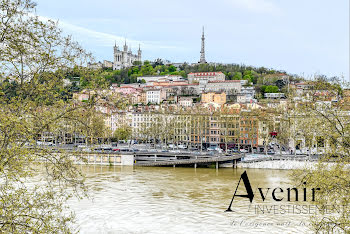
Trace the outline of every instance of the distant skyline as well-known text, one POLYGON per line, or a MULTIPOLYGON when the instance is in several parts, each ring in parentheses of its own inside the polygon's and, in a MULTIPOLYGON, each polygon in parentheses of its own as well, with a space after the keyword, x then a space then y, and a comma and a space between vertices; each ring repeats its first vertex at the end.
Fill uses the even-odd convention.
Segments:
POLYGON ((205 26, 206 48, 206 60, 210 62, 233 63, 284 70, 292 74, 302 75, 309 77, 314 74, 323 74, 330 77, 343 75, 349 81, 349 0, 310 0, 306 1, 300 0, 281 1, 273 0, 221 0, 205 2, 201 1, 187 1, 183 0, 171 1, 152 0, 144 1, 139 0, 129 1, 101 0, 71 1, 64 0, 56 1, 38 0, 37 14, 43 17, 59 20, 60 26, 66 34, 70 34, 88 50, 93 53, 97 61, 113 60, 113 52, 114 40, 122 47, 126 38, 128 44, 135 53, 140 43, 141 45, 143 60, 153 60, 157 58, 167 59, 173 62, 198 62, 200 55, 202 26, 205 26))

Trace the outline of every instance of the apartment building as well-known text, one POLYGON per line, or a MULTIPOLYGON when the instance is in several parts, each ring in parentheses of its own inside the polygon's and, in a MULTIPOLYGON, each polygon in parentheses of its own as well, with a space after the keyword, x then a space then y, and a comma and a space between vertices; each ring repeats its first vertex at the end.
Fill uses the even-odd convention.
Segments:
POLYGON ((150 89, 146 91, 146 103, 155 104, 159 104, 164 100, 166 99, 166 91, 162 89, 150 89))
POLYGON ((226 103, 226 95, 223 91, 222 93, 209 92, 207 93, 202 93, 201 98, 201 102, 204 103, 214 103, 220 105, 222 105, 226 103))
POLYGON ((240 117, 240 145, 246 148, 252 148, 250 147, 256 148, 258 147, 259 127, 259 121, 258 116, 250 114, 249 112, 244 112, 240 117))
POLYGON ((199 82, 200 90, 203 92, 224 92, 227 94, 236 94, 241 92, 241 90, 242 86, 240 81, 238 80, 222 80, 212 81, 206 80, 202 80, 199 82))
POLYGON ((201 80, 216 81, 224 81, 225 79, 225 75, 221 72, 199 72, 197 73, 189 73, 188 75, 188 79, 189 83, 197 83, 201 81, 201 80))
POLYGON ((193 106, 193 99, 192 97, 188 97, 181 96, 177 97, 178 100, 177 101, 178 105, 185 107, 189 107, 193 106))

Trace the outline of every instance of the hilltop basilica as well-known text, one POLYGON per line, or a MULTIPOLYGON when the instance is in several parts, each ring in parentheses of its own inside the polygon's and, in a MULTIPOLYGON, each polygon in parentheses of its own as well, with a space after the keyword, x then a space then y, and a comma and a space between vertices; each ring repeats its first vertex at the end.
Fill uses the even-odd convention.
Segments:
MULTIPOLYGON (((125 68, 127 68, 133 66, 135 61, 140 62, 142 65, 142 57, 141 59, 142 52, 139 44, 139 47, 137 51, 137 54, 133 54, 130 47, 129 49, 128 47, 125 39, 125 43, 123 47, 124 48, 119 48, 119 46, 115 43, 114 47, 113 48, 113 63, 112 61, 104 60, 103 63, 99 62, 95 63, 88 63, 88 67, 94 69, 100 69, 104 67, 107 68, 113 68, 113 70, 119 70, 125 68)), ((203 64, 207 63, 206 59, 205 58, 205 43, 204 26, 203 29, 201 40, 201 44, 200 59, 198 63, 192 63, 191 65, 203 64)), ((172 64, 176 66, 180 66, 184 63, 171 63, 170 61, 157 59, 155 62, 157 62, 161 61, 161 63, 166 65, 168 64, 172 64)))
POLYGON ((141 56, 142 52, 139 45, 139 48, 137 52, 137 55, 132 53, 131 49, 130 47, 128 51, 128 47, 125 40, 125 43, 123 47, 123 51, 118 48, 120 47, 115 44, 114 49, 114 55, 113 70, 117 70, 128 67, 131 67, 135 61, 137 61, 141 62, 141 56))

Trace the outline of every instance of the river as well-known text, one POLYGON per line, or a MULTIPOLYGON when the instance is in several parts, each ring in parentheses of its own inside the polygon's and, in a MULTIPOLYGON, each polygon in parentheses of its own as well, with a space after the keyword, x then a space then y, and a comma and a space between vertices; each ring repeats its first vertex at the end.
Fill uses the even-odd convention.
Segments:
MULTIPOLYGON (((261 199, 257 188, 273 188, 277 187, 286 188, 291 186, 288 177, 289 170, 248 169, 236 169, 228 168, 216 170, 209 168, 189 168, 151 167, 147 168, 91 166, 83 168, 87 176, 86 184, 90 186, 92 198, 79 201, 71 200, 69 204, 76 214, 78 227, 81 233, 226 233, 304 233, 308 232, 308 215, 296 212, 287 214, 282 212, 261 213, 255 206, 290 204, 300 204, 296 202, 275 202, 271 196, 271 189, 264 203, 261 199), (225 212, 230 202, 240 177, 245 170, 246 170, 255 196, 251 206, 248 198, 235 197, 232 207, 233 212, 225 212)), ((239 194, 245 193, 243 180, 239 187, 239 194)), ((278 194, 282 196, 286 194, 278 194)))

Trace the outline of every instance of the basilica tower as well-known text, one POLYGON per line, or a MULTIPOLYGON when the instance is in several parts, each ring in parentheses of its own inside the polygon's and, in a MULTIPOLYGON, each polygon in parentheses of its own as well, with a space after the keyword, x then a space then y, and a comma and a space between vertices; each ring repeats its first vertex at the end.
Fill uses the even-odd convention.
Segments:
POLYGON ((137 56, 137 60, 141 62, 141 56, 142 52, 140 48, 140 44, 139 43, 138 55, 137 56))
POLYGON ((119 48, 115 41, 115 44, 113 48, 114 59, 113 66, 113 70, 118 70, 129 67, 133 66, 134 62, 137 61, 141 62, 141 56, 142 52, 140 46, 140 44, 137 53, 133 54, 131 48, 131 46, 128 46, 126 40, 125 41, 123 48, 119 48))

